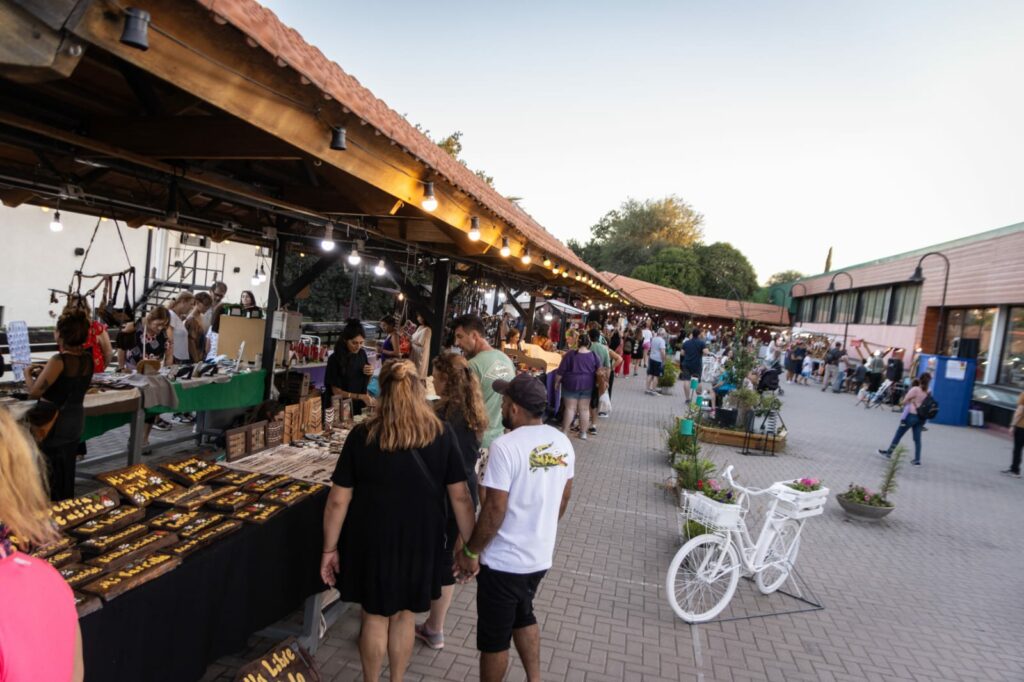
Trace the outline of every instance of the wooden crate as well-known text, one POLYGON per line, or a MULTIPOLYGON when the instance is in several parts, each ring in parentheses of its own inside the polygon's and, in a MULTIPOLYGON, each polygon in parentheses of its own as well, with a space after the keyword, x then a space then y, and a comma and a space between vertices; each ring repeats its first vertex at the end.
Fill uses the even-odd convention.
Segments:
POLYGON ((300 440, 303 436, 300 423, 302 408, 300 404, 286 405, 284 412, 284 420, 283 443, 288 444, 296 440, 300 440))
POLYGON ((248 427, 247 434, 248 454, 252 454, 266 449, 266 431, 267 421, 260 421, 250 424, 248 427))

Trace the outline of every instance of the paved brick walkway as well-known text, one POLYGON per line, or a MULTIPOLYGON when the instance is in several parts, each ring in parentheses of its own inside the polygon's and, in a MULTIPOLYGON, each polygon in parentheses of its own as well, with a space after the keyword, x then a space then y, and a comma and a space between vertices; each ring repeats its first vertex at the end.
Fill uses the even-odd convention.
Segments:
MULTIPOLYGON (((681 398, 643 396, 640 377, 617 381, 614 417, 600 422, 601 435, 579 445, 575 497, 560 528, 554 566, 543 583, 536 604, 543 635, 542 666, 547 680, 1023 680, 1021 639, 1024 628, 1024 545, 1020 521, 1024 508, 1024 481, 999 476, 1009 457, 1009 440, 986 431, 933 425, 925 435, 924 467, 907 467, 900 479, 897 510, 885 522, 873 526, 847 520, 834 501, 806 527, 798 567, 801 577, 824 606, 823 610, 690 626, 678 620, 667 605, 662 585, 669 560, 679 546, 672 503, 654 484, 668 476, 662 430, 680 406, 681 398)), ((821 393, 814 387, 787 386, 783 413, 791 434, 787 452, 776 458, 742 456, 730 447, 708 446, 706 452, 721 466, 733 463, 745 484, 758 487, 789 477, 820 476, 835 491, 854 481, 877 486, 885 463, 872 452, 889 440, 899 417, 889 411, 854 408, 852 397, 821 393)), ((475 587, 459 588, 446 627, 446 649, 436 653, 417 644, 408 679, 439 680, 476 679, 478 660, 475 648, 475 587)), ((317 657, 326 681, 361 679, 357 648, 358 616, 353 611, 328 631, 317 657)), ((723 617, 790 611, 807 606, 785 595, 761 596, 750 582, 741 581, 732 605, 723 617)), ((226 679, 251 651, 212 665, 206 679, 226 679)), ((508 680, 526 679, 515 654, 508 680)))

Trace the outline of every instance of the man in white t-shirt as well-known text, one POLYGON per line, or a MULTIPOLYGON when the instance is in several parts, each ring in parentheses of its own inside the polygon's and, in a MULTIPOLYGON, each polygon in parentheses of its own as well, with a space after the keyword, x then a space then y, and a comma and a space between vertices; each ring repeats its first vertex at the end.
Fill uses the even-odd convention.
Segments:
POLYGON ((641 367, 648 367, 649 358, 649 354, 654 333, 651 328, 652 326, 652 321, 648 318, 644 323, 644 325, 641 331, 643 342, 642 349, 643 351, 641 367))
POLYGON ((645 393, 649 395, 660 395, 657 390, 659 380, 663 373, 667 346, 665 338, 668 334, 664 328, 659 328, 658 333, 652 337, 648 360, 647 373, 647 386, 645 393))
POLYGON ((493 388, 502 395, 502 422, 511 431, 493 440, 489 449, 487 466, 480 483, 487 490, 483 506, 472 537, 457 554, 457 567, 461 581, 477 575, 477 645, 481 653, 480 679, 484 682, 500 681, 507 671, 510 640, 514 641, 529 680, 540 680, 540 634, 533 608, 533 600, 541 580, 552 564, 558 521, 565 512, 571 495, 575 455, 569 439, 560 431, 542 423, 548 396, 544 385, 528 374, 520 374, 511 381, 495 380, 493 388))

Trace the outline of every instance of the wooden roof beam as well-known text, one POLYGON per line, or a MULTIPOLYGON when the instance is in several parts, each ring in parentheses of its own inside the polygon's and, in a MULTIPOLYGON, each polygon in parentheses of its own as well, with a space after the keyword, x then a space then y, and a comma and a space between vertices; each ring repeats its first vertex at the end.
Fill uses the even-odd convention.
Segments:
POLYGON ((150 157, 166 159, 224 160, 229 159, 254 160, 298 160, 303 156, 292 146, 234 118, 221 116, 140 117, 105 117, 92 119, 89 126, 92 137, 150 157))

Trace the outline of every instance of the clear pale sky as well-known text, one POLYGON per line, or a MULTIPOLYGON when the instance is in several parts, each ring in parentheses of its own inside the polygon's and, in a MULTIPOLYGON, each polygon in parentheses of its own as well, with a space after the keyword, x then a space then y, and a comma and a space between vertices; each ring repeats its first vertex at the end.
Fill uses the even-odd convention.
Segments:
POLYGON ((783 268, 820 273, 829 246, 835 247, 834 266, 849 265, 1024 220, 1024 2, 905 0, 897 2, 557 2, 342 2, 323 0, 273 0, 267 6, 398 112, 429 129, 435 138, 461 129, 468 163, 493 175, 501 193, 524 197, 523 207, 560 239, 586 238, 595 221, 627 197, 652 198, 677 193, 705 216, 705 241, 730 241, 748 256, 762 281, 783 268))

